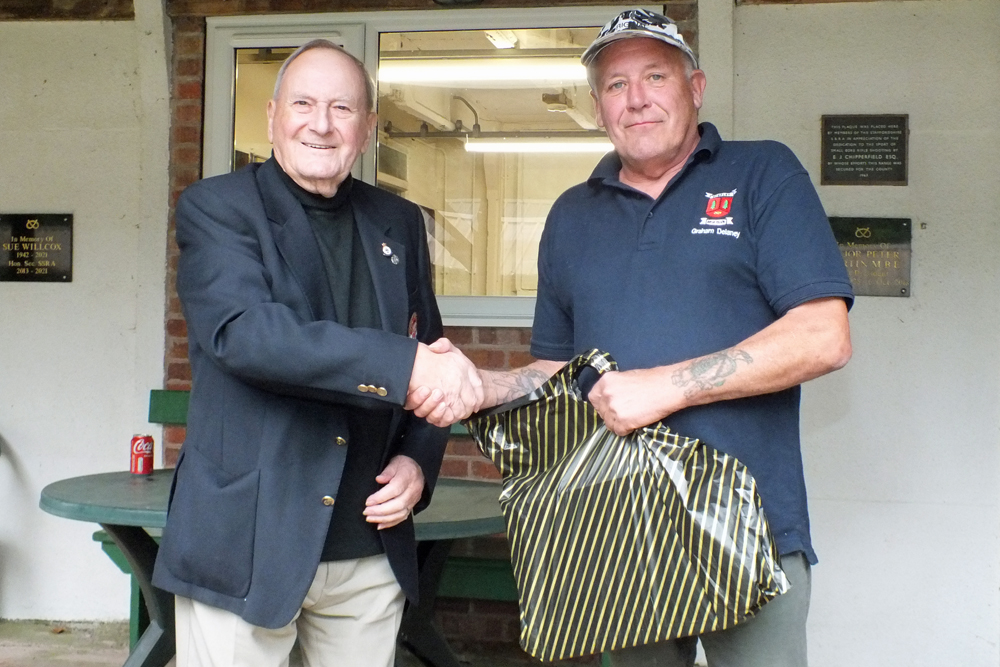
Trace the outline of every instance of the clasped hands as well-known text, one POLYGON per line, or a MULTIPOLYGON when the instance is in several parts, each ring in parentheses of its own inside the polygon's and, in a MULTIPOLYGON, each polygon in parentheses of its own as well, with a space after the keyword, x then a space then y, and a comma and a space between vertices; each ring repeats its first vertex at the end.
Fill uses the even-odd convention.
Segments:
MULTIPOLYGON (((419 344, 410 380, 405 408, 436 426, 448 426, 461 420, 483 407, 499 402, 495 386, 484 387, 484 378, 491 383, 492 374, 486 371, 482 376, 471 362, 444 337, 429 345, 419 344)), ((670 367, 605 373, 590 391, 588 399, 610 430, 620 436, 662 419, 684 406, 682 393, 669 379, 670 367)), ((547 377, 559 369, 557 364, 542 369, 547 377)), ((522 387, 520 394, 527 393, 532 387, 522 387)), ((534 362, 544 365, 549 362, 534 362)))
POLYGON ((419 343, 409 384, 405 409, 413 410, 414 414, 437 426, 448 426, 465 418, 480 408, 484 400, 483 382, 474 364, 444 337, 429 345, 419 343))

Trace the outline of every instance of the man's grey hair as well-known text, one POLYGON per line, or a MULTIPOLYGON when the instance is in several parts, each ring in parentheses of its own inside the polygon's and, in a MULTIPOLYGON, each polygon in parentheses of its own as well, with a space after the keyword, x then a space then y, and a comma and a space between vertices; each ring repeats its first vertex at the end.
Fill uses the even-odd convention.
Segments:
POLYGON ((273 99, 277 100, 286 70, 292 62, 305 52, 315 49, 327 49, 339 52, 345 55, 355 64, 365 83, 365 94, 366 112, 371 112, 375 109, 376 97, 376 86, 363 61, 358 58, 339 45, 327 39, 315 39, 297 48, 283 63, 278 72, 273 93, 273 99))
MULTIPOLYGON (((594 94, 599 96, 600 92, 597 87, 598 82, 597 79, 600 62, 604 53, 604 49, 601 49, 586 68, 587 78, 590 87, 594 94)), ((690 82, 695 68, 695 66, 691 59, 679 49, 671 45, 665 44, 667 47, 676 51, 683 57, 685 78, 690 82)))

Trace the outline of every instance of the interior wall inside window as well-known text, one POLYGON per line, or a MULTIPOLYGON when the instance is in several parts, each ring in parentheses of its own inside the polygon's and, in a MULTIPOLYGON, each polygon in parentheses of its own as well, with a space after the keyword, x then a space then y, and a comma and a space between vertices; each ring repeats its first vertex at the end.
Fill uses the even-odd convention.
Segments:
POLYGON ((267 101, 272 97, 274 85, 281 65, 288 55, 294 51, 294 47, 282 48, 244 48, 235 50, 236 68, 233 145, 234 149, 233 166, 237 169, 251 162, 262 162, 270 156, 271 145, 267 137, 267 119, 265 111, 267 101))
POLYGON ((379 42, 377 183, 404 196, 424 208, 430 238, 436 293, 449 296, 533 296, 537 288, 537 246, 545 218, 554 199, 570 186, 585 181, 609 145, 594 121, 593 107, 580 56, 599 28, 582 28, 400 32, 381 33, 379 42), (491 142, 513 152, 474 152, 475 145, 491 142), (591 152, 555 152, 572 142, 591 152), (535 142, 534 152, 517 152, 520 143, 535 142))

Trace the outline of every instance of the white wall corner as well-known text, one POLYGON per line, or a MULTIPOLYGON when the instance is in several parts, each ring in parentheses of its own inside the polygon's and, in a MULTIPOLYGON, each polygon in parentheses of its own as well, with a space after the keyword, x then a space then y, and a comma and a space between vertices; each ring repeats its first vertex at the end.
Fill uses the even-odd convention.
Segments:
MULTIPOLYGON (((136 300, 136 338, 132 420, 136 428, 152 434, 162 444, 161 427, 147 424, 149 389, 162 388, 163 380, 166 258, 169 200, 169 151, 170 117, 169 76, 170 27, 163 0, 136 3, 135 30, 141 90, 142 123, 141 127, 140 184, 141 193, 138 250, 139 255, 136 300)), ((162 445, 155 456, 162 461, 162 445)))

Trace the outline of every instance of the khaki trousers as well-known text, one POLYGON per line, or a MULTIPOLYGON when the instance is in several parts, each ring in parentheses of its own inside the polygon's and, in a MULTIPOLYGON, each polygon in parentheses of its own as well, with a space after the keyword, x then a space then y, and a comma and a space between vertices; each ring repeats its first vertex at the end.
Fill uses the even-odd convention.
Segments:
POLYGON ((235 614, 180 596, 175 597, 177 658, 177 667, 287 667, 290 653, 297 637, 306 667, 392 667, 398 633, 404 605, 404 597, 384 554, 360 559, 321 563, 300 610, 289 624, 279 629, 266 629, 248 623, 235 614))

